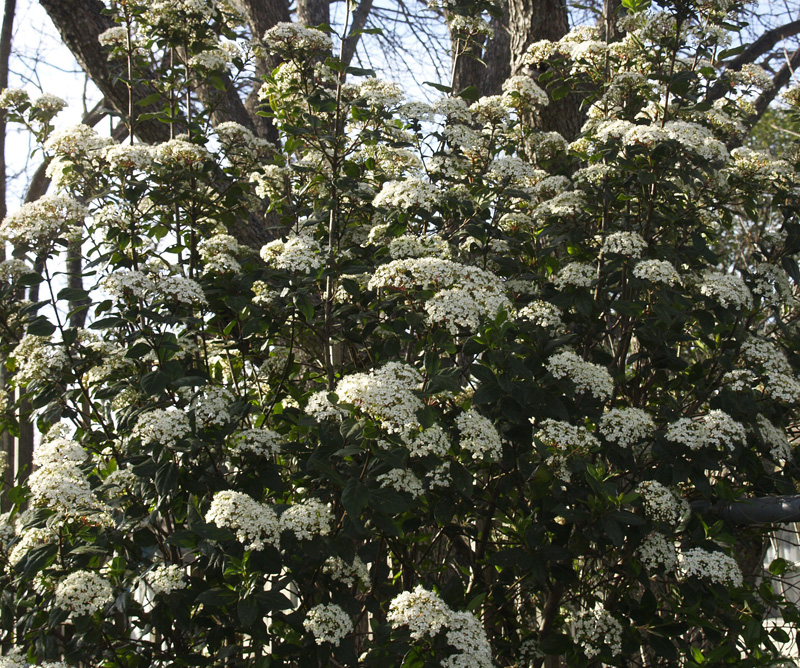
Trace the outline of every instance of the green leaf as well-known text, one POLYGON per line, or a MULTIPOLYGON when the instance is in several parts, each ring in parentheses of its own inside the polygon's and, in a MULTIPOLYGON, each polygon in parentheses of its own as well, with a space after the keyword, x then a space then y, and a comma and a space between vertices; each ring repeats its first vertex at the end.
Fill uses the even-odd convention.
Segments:
POLYGON ((432 82, 427 81, 422 83, 435 89, 445 93, 452 93, 452 87, 432 82))
POLYGON ((44 337, 50 337, 56 330, 56 326, 49 321, 45 316, 38 316, 29 323, 26 330, 28 334, 44 337))
POLYGON ((551 97, 553 101, 557 101, 564 98, 571 92, 571 88, 567 86, 560 86, 551 92, 551 97))
POLYGON ((141 379, 140 384, 142 388, 148 395, 152 396, 160 394, 165 390, 169 380, 168 376, 160 370, 155 370, 145 374, 141 379))
POLYGON ((296 293, 293 298, 293 303, 303 316, 306 322, 312 322, 314 315, 314 307, 310 300, 303 293, 296 293))
POLYGON ((244 628, 250 628, 255 622, 258 617, 259 612, 259 608, 256 597, 248 596, 239 599, 237 606, 237 614, 240 621, 244 628))
POLYGON ((89 294, 86 290, 75 288, 65 288, 60 290, 57 296, 58 300, 75 301, 80 301, 89 299, 89 294))
POLYGON ((362 482, 355 478, 350 478, 342 492, 341 498, 343 506, 348 514, 357 518, 369 501, 370 496, 368 488, 362 482))

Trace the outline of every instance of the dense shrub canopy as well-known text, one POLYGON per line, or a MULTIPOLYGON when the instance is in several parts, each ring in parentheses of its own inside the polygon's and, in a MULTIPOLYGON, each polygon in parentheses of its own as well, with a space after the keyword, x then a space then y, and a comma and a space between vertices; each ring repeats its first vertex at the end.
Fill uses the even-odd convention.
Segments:
POLYGON ((546 75, 507 80, 501 95, 477 99, 447 94, 433 104, 407 101, 400 87, 339 63, 335 36, 293 24, 279 24, 254 45, 235 41, 237 14, 228 2, 121 2, 114 31, 103 36, 111 60, 132 81, 141 55, 159 49, 172 58, 155 117, 170 125, 173 139, 158 145, 113 142, 85 126, 58 127, 59 101, 6 90, 0 102, 40 140, 58 191, 5 218, 0 234, 17 256, 1 264, 0 334, 10 369, 41 432, 33 476, 14 490, 2 538, 2 643, 18 652, 0 665, 61 661, 88 666, 382 666, 468 668, 541 665, 550 656, 572 665, 780 665, 786 632, 766 619, 800 620, 761 574, 762 528, 744 530, 696 511, 704 503, 795 493, 799 473, 788 434, 798 407, 798 176, 795 159, 739 148, 753 95, 770 80, 757 67, 721 73, 716 66, 739 8, 723 3, 680 3, 655 10, 629 3, 622 40, 605 42, 594 28, 578 27, 557 43, 535 43, 526 57, 546 75), (191 91, 244 68, 251 49, 269 49, 280 62, 258 93, 281 138, 273 145, 234 123, 212 124, 214 98, 198 110, 191 91), (573 90, 584 97, 589 119, 575 142, 535 128, 539 109, 573 90), (273 240, 257 250, 236 241, 254 214, 269 220, 273 240), (82 288, 62 257, 69 245, 82 247, 82 288), (738 228, 758 219, 764 233, 744 247, 738 228), (703 100, 720 78, 731 93, 712 105, 703 100), (20 289, 38 283, 41 302, 20 301, 20 289))

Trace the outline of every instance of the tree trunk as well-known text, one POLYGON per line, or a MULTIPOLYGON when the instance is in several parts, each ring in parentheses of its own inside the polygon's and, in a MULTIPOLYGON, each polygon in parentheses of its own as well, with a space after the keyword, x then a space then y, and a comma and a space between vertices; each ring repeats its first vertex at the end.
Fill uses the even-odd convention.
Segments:
MULTIPOLYGON (((0 89, 8 87, 9 64, 13 32, 13 24, 16 7, 16 0, 5 0, 4 7, 4 15, 0 37, 0 89)), ((6 468, 3 475, 3 487, 0 496, 0 510, 7 511, 10 507, 5 490, 9 489, 14 486, 15 470, 15 438, 6 430, 0 436, 0 449, 6 458, 6 468)), ((6 121, 6 115, 5 110, 0 110, 0 220, 4 219, 7 213, 7 198, 6 185, 7 177, 5 153, 6 121)), ((7 372, 4 358, 0 363, 0 390, 4 390, 7 386, 7 372)), ((5 244, 0 244, 0 260, 5 260, 6 256, 5 244)), ((9 399, 13 401, 13 390, 9 399)))
MULTIPOLYGON (((511 75, 532 74, 535 78, 543 72, 531 71, 523 62, 523 58, 529 47, 536 42, 542 40, 557 41, 569 31, 568 13, 566 4, 560 0, 509 0, 509 21, 511 68, 511 75)), ((577 136, 583 124, 583 115, 580 109, 581 96, 571 94, 559 100, 551 102, 548 106, 541 110, 536 118, 527 119, 535 127, 543 131, 555 131, 561 133, 569 142, 577 136)))
POLYGON ((298 0, 297 7, 297 18, 298 22, 305 26, 315 27, 324 24, 330 24, 330 0, 298 0))

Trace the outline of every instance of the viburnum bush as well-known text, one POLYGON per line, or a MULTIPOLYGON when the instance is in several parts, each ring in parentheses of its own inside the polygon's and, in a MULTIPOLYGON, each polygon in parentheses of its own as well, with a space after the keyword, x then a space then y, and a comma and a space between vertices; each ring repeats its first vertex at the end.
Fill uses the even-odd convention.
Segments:
POLYGON ((799 611, 776 594, 761 569, 764 527, 741 529, 700 510, 718 502, 795 493, 800 475, 786 429, 798 418, 799 161, 740 148, 755 94, 768 78, 757 69, 719 70, 740 6, 723 2, 682 2, 656 10, 628 2, 621 40, 606 43, 592 27, 578 27, 557 43, 534 43, 526 57, 543 77, 515 76, 492 98, 446 94, 433 104, 405 100, 403 89, 336 60, 337 41, 319 30, 281 23, 251 44, 239 39, 233 2, 128 0, 113 9, 120 26, 101 37, 122 80, 134 82, 140 59, 168 52, 154 112, 127 119, 128 129, 158 119, 172 128, 172 139, 158 145, 114 142, 85 126, 61 128, 53 121, 61 102, 7 90, 0 97, 10 116, 34 131, 50 164, 54 193, 7 216, 0 230, 16 256, 0 264, 0 335, 11 382, 25 401, 3 405, 6 430, 33 419, 41 435, 33 475, 8 493, 16 507, 4 518, 0 555, 0 665, 163 666, 346 666, 478 668, 566 664, 572 666, 780 666, 787 632, 768 618, 800 623, 799 611), (257 93, 280 138, 274 145, 233 122, 214 124, 215 93, 248 69, 248 52, 270 51, 278 63, 257 93), (535 128, 538 109, 567 93, 583 95, 588 120, 575 142, 535 128), (770 219, 758 244, 743 250, 736 239, 737 224, 765 214, 770 219), (256 249, 241 241, 256 218, 267 223, 271 241, 256 249), (81 288, 64 257, 69 247, 83 255, 81 288), (703 101, 720 80, 730 92, 717 103, 703 101), (20 299, 28 286, 38 286, 39 302, 20 299))

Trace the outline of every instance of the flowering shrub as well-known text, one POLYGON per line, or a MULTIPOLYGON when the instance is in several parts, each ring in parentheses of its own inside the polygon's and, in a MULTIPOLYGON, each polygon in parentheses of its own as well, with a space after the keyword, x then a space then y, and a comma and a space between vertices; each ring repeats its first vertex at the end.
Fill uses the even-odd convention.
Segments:
MULTIPOLYGON (((0 225, 0 239, 14 245, 16 257, 0 264, 0 339, 10 380, 24 400, 0 412, 4 428, 16 430, 15 413, 41 431, 34 474, 8 494, 15 504, 0 530, 0 642, 19 650, 0 665, 175 666, 538 666, 556 656, 569 665, 776 665, 784 632, 762 621, 772 611, 797 624, 800 614, 759 579, 756 535, 692 510, 690 505, 793 492, 799 475, 788 431, 798 409, 798 162, 733 147, 748 122, 748 95, 765 80, 756 69, 722 74, 731 93, 713 106, 701 100, 720 75, 716 44, 738 14, 691 5, 628 13, 622 39, 606 43, 593 28, 578 28, 557 43, 534 43, 525 60, 548 70, 538 81, 515 75, 497 96, 473 100, 447 94, 432 105, 406 101, 399 86, 350 70, 329 54, 336 41, 319 30, 281 23, 252 44, 235 42, 238 17, 233 1, 120 2, 119 27, 100 36, 113 65, 168 48, 179 64, 162 83, 164 111, 150 115, 173 126, 173 138, 159 145, 117 144, 86 127, 54 129, 61 101, 5 91, 0 104, 37 134, 59 192, 12 213, 0 225), (269 50, 278 64, 255 94, 280 136, 275 144, 232 122, 214 125, 213 100, 196 104, 196 90, 218 91, 223 71, 236 77, 251 49, 269 50), (587 123, 573 142, 527 123, 548 100, 578 90, 588 102, 587 123), (768 210, 771 232, 747 257, 728 251, 734 223, 768 210), (83 250, 82 288, 63 285, 63 255, 77 245, 83 250), (269 240, 251 248, 253 219, 261 219, 269 240), (42 300, 18 299, 33 284, 42 300)), ((455 10, 450 27, 464 50, 486 25, 455 10)))

